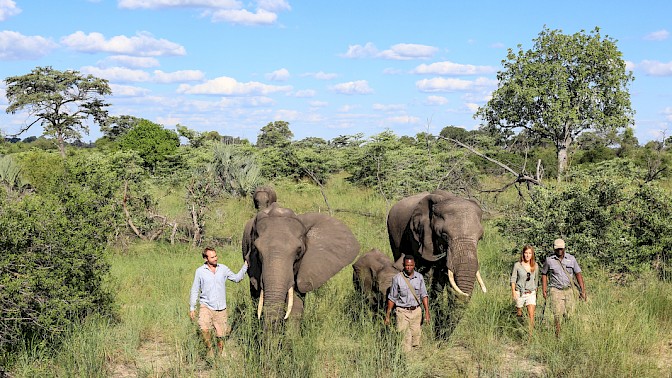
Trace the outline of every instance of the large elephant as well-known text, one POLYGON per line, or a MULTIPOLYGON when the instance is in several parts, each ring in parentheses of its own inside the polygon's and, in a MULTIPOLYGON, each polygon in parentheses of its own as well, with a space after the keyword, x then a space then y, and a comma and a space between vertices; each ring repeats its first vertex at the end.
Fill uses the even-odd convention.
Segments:
POLYGON ((276 202, 261 211, 246 224, 242 243, 242 255, 249 263, 250 293, 255 298, 259 298, 258 317, 264 316, 264 320, 267 324, 276 323, 281 319, 293 318, 299 320, 303 312, 303 299, 306 293, 318 288, 355 259, 359 250, 359 244, 349 228, 339 220, 328 215, 319 213, 295 214, 292 210, 280 207, 276 202))
POLYGON ((447 282, 457 294, 463 298, 468 298, 472 293, 475 281, 479 282, 482 290, 486 293, 486 288, 480 275, 477 253, 477 244, 483 234, 483 228, 481 224, 482 210, 475 201, 459 197, 446 191, 438 190, 431 193, 421 193, 402 199, 390 209, 387 220, 389 240, 397 268, 401 269, 401 257, 405 254, 412 254, 416 259, 416 269, 425 275, 431 282, 432 291, 442 290, 447 282))
POLYGON ((353 265, 353 280, 356 290, 360 291, 367 299, 372 307, 380 309, 385 307, 386 300, 393 278, 399 271, 394 265, 392 259, 377 249, 372 249, 360 257, 353 265))
POLYGON ((266 186, 261 186, 256 188, 253 194, 253 200, 254 206, 257 211, 266 209, 268 207, 273 203, 277 202, 277 196, 275 191, 273 188, 266 186))

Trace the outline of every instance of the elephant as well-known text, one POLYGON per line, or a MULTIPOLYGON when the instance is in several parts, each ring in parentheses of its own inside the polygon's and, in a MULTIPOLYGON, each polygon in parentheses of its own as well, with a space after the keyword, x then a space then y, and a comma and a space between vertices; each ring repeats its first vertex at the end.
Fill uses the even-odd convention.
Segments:
POLYGON ((247 273, 250 279, 250 293, 253 298, 259 298, 257 315, 260 319, 263 313, 265 325, 279 324, 281 319, 300 320, 303 313, 303 299, 307 293, 318 288, 355 259, 359 251, 359 243, 349 228, 336 218, 320 213, 295 214, 291 209, 280 207, 276 202, 260 212, 247 223, 243 234, 242 253, 249 266, 247 273))
POLYGON ((442 291, 447 282, 460 299, 469 299, 477 280, 483 292, 488 292, 480 274, 477 252, 477 243, 483 237, 482 210, 476 201, 459 197, 443 190, 437 190, 431 193, 425 192, 404 198, 392 206, 388 214, 387 221, 389 239, 396 266, 400 271, 404 254, 412 254, 416 260, 416 269, 431 281, 432 292, 442 291))
POLYGON ((386 299, 394 276, 400 272, 395 266, 391 258, 379 250, 374 248, 363 255, 353 264, 353 282, 356 289, 365 295, 371 307, 375 309, 380 309, 385 307, 386 299))
POLYGON ((260 186, 255 189, 253 195, 253 200, 254 206, 257 211, 265 209, 273 203, 277 202, 277 196, 275 191, 273 188, 266 186, 260 186))

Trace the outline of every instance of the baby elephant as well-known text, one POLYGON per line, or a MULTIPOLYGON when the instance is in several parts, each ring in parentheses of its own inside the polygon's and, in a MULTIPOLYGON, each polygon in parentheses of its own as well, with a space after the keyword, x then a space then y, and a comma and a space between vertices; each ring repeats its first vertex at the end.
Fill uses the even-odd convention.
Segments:
POLYGON ((399 272, 394 266, 394 262, 387 255, 376 249, 372 249, 359 258, 353 265, 353 281, 356 290, 362 293, 368 300, 372 308, 377 309, 383 309, 386 305, 386 299, 392 282, 392 278, 399 272))

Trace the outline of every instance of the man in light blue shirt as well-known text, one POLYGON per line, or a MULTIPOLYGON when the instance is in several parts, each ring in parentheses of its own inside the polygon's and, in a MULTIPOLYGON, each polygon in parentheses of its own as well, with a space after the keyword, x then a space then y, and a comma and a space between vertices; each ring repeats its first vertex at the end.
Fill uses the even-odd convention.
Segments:
POLYGON ((217 263, 218 259, 216 251, 211 248, 206 248, 202 254, 205 261, 203 265, 196 270, 190 293, 190 318, 194 321, 197 299, 200 303, 198 323, 201 329, 205 344, 208 350, 208 356, 214 355, 210 338, 210 330, 214 327, 216 331, 217 343, 220 354, 223 354, 223 337, 228 335, 231 329, 228 322, 226 299, 226 289, 225 284, 227 279, 236 282, 241 281, 248 268, 247 262, 244 263, 239 272, 235 274, 225 265, 217 263))

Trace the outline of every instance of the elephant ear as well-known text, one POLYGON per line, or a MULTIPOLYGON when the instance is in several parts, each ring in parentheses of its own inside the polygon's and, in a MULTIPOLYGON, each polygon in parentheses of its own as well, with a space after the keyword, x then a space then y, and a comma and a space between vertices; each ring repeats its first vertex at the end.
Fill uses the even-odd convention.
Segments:
POLYGON ((434 254, 433 231, 431 226, 432 220, 432 207, 437 203, 445 199, 445 197, 441 194, 432 193, 421 199, 413 211, 410 224, 414 239, 420 244, 419 251, 423 259, 430 261, 436 261, 437 257, 434 254))
POLYGON ((296 284, 299 292, 304 293, 317 289, 343 268, 354 261, 359 252, 360 246, 350 229, 343 223, 337 219, 325 214, 315 213, 298 215, 299 220, 303 223, 307 230, 305 238, 305 252, 301 260, 296 277, 296 284))

